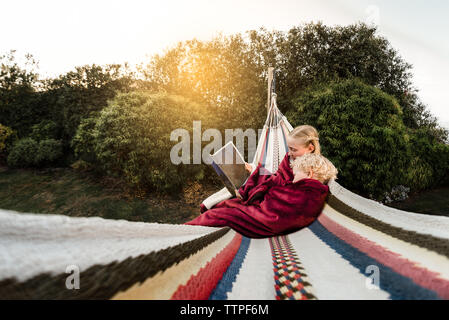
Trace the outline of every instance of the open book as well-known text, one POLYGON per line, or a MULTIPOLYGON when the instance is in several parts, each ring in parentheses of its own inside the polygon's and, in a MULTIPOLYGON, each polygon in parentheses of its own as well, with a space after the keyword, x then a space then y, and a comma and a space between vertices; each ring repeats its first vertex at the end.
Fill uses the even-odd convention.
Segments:
POLYGON ((235 189, 239 189, 246 181, 251 174, 246 170, 245 166, 245 162, 242 156, 238 150, 235 146, 232 141, 231 141, 217 151, 212 155, 211 154, 212 161, 211 165, 217 173, 223 182, 227 190, 235 197, 235 189))

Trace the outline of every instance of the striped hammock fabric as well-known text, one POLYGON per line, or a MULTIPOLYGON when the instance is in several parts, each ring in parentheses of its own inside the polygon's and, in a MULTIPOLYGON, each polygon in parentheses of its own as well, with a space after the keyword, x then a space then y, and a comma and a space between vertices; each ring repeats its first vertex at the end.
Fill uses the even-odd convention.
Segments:
MULTIPOLYGON (((228 228, 218 228, 109 220, 96 217, 86 218, 24 213, 0 209, 0 299, 153 299, 268 300, 359 299, 380 300, 389 299, 449 299, 449 218, 399 211, 355 194, 331 180, 329 198, 319 218, 310 226, 291 234, 264 239, 249 239, 228 228)), ((275 172, 286 151, 285 136, 292 128, 273 102, 264 130, 265 134, 259 142, 254 162, 261 161, 268 170, 275 172)))
MULTIPOLYGON (((251 163, 254 171, 258 164, 261 163, 263 167, 271 173, 276 172, 288 149, 286 138, 288 134, 293 128, 284 115, 280 111, 277 106, 275 92, 272 96, 270 108, 264 125, 262 129, 255 154, 252 162, 251 163)), ((224 200, 229 199, 233 196, 226 188, 223 188, 206 199, 202 203, 208 210, 216 204, 224 200)))
POLYGON ((279 110, 276 103, 276 94, 272 93, 271 105, 261 135, 261 139, 258 144, 254 158, 252 163, 255 167, 260 162, 264 168, 273 173, 277 171, 278 167, 288 150, 286 139, 289 132, 294 129, 283 114, 279 110))

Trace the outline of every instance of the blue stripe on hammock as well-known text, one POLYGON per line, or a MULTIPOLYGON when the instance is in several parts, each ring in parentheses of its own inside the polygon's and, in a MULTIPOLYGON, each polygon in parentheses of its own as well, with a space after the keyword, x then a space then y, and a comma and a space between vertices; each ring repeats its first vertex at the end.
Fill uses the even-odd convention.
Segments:
POLYGON ((379 285, 381 289, 389 293, 392 300, 413 300, 417 299, 422 300, 431 300, 440 299, 437 294, 433 291, 422 287, 413 282, 410 278, 403 276, 357 249, 340 239, 328 230, 317 220, 308 227, 312 232, 356 268, 364 275, 368 276, 365 272, 367 266, 371 265, 375 265, 379 267, 379 285))
POLYGON ((209 297, 209 300, 227 300, 227 293, 231 291, 234 283, 242 265, 244 259, 247 253, 250 243, 250 239, 242 235, 242 241, 240 246, 233 260, 224 274, 222 278, 217 285, 209 297))

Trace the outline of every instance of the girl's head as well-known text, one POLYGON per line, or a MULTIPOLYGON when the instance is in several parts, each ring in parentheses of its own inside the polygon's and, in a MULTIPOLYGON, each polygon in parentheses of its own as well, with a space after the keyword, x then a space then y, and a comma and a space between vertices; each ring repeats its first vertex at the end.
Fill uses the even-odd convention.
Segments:
POLYGON ((313 126, 307 125, 302 125, 295 128, 291 131, 287 137, 288 152, 289 156, 294 159, 308 153, 312 153, 321 154, 321 150, 319 142, 318 132, 313 126))

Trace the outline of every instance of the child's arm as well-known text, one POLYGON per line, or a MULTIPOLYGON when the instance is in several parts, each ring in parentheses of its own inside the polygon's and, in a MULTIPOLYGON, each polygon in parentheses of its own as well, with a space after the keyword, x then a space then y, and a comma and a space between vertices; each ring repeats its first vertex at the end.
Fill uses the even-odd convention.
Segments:
POLYGON ((248 196, 248 194, 253 187, 268 179, 270 177, 268 176, 260 175, 260 171, 262 167, 260 163, 249 177, 244 185, 238 189, 238 193, 240 194, 242 200, 246 200, 248 196))
POLYGON ((247 200, 247 199, 252 197, 253 193, 257 191, 254 188, 256 185, 258 194, 262 189, 266 192, 270 187, 275 186, 281 186, 285 184, 285 182, 279 173, 277 172, 273 174, 269 174, 269 172, 259 164, 248 179, 245 185, 238 190, 243 200, 247 200))

